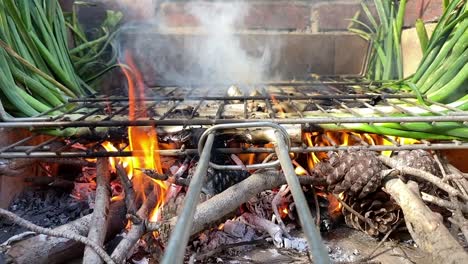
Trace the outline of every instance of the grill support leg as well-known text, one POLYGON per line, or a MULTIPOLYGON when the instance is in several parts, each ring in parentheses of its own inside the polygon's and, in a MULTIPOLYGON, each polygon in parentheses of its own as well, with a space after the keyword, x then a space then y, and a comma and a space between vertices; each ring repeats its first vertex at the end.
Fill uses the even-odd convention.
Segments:
MULTIPOLYGON (((182 211, 178 218, 177 223, 171 235, 164 255, 161 264, 183 263, 185 249, 189 239, 196 207, 199 201, 199 196, 210 161, 211 152, 215 136, 214 131, 217 129, 223 129, 233 125, 232 124, 215 126, 207 130, 200 140, 199 145, 200 160, 194 174, 189 186, 182 211)), ((315 263, 326 264, 330 263, 330 259, 322 241, 320 234, 316 227, 300 184, 289 156, 290 145, 286 142, 289 138, 282 128, 275 124, 263 122, 265 123, 248 123, 240 125, 247 127, 256 127, 267 126, 276 128, 274 133, 276 141, 275 146, 275 151, 291 191, 298 213, 301 224, 308 242, 310 251, 315 263)))
POLYGON ((321 238, 320 234, 315 225, 315 221, 313 219, 300 183, 294 170, 294 168, 289 155, 288 148, 282 135, 279 131, 275 131, 276 142, 275 149, 288 185, 289 185, 296 206, 300 221, 302 227, 309 245, 309 249, 313 257, 314 263, 330 263, 328 255, 321 238))
POLYGON ((210 133, 207 137, 203 150, 201 153, 199 162, 189 186, 184 202, 182 211, 178 218, 177 223, 171 235, 161 263, 164 264, 182 264, 183 262, 185 250, 190 236, 190 231, 192 227, 194 214, 199 201, 201 189, 206 175, 209 164, 213 142, 215 137, 214 133, 210 133))

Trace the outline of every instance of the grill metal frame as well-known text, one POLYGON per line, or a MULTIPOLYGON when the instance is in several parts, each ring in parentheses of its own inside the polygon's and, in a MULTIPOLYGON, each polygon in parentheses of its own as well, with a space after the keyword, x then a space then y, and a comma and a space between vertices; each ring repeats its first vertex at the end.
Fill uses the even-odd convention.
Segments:
MULTIPOLYGON (((116 151, 102 151, 99 146, 102 142, 112 138, 104 137, 96 138, 94 144, 86 150, 72 149, 72 144, 84 142, 80 138, 68 140, 65 144, 56 144, 64 140, 60 137, 53 137, 44 140, 35 130, 55 128, 59 129, 76 128, 88 128, 92 132, 101 127, 124 130, 129 126, 179 126, 185 129, 202 126, 207 128, 220 124, 227 124, 261 122, 268 122, 281 125, 288 124, 300 125, 306 130, 320 124, 385 123, 393 122, 400 123, 426 122, 433 124, 440 122, 459 122, 468 126, 468 112, 430 101, 445 111, 435 111, 418 103, 414 95, 405 93, 394 94, 384 92, 378 85, 356 79, 326 79, 321 81, 301 82, 284 82, 243 85, 256 88, 260 94, 242 96, 228 96, 225 89, 220 89, 221 85, 167 86, 150 88, 153 94, 145 98, 136 98, 145 102, 145 109, 136 113, 140 117, 133 121, 126 118, 129 109, 128 98, 124 96, 114 96, 94 95, 86 98, 70 99, 68 103, 33 118, 7 118, 0 122, 0 128, 23 128, 33 130, 33 135, 0 149, 0 158, 65 158, 119 156, 132 156, 131 151, 125 151, 125 144, 116 151), (353 110, 354 107, 375 111, 374 102, 407 115, 400 117, 379 112, 380 116, 366 117, 353 110), (296 102, 300 102, 324 115, 319 117, 305 117, 303 112, 296 106, 296 102), (422 116, 408 111, 400 105, 405 104, 421 110, 430 111, 432 115, 422 116), (293 111, 284 116, 277 113, 274 102, 289 106, 293 111), (252 102, 261 103, 264 107, 262 115, 254 116, 261 111, 251 111, 247 105, 252 102), (229 116, 227 108, 234 105, 243 105, 239 116, 229 116), (349 117, 333 117, 329 114, 330 109, 339 109, 348 113, 349 117), (177 112, 188 106, 190 111, 182 117, 178 116, 177 112), (61 110, 65 113, 55 116, 47 116, 55 110, 61 110), (157 110, 163 104, 165 111, 157 110), (75 116, 73 121, 70 116, 75 116)), ((456 140, 433 143, 426 141, 417 144, 403 145, 391 140, 392 145, 373 145, 337 146, 292 147, 291 152, 300 153, 354 149, 383 150, 423 149, 468 149, 468 143, 456 140)), ((184 155, 197 154, 197 149, 166 149, 159 151, 161 155, 184 155)), ((252 148, 244 149, 216 149, 220 152, 237 153, 274 152, 274 149, 252 148)), ((0 119, 8 116, 0 106, 0 119)))

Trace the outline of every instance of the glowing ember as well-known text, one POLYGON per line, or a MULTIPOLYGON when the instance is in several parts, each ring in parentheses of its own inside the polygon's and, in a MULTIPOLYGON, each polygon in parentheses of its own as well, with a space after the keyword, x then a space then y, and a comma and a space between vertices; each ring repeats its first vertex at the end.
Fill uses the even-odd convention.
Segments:
POLYGON ((275 97, 274 95, 271 95, 271 98, 274 105, 278 111, 279 117, 281 118, 285 118, 286 116, 284 107, 281 105, 275 97))

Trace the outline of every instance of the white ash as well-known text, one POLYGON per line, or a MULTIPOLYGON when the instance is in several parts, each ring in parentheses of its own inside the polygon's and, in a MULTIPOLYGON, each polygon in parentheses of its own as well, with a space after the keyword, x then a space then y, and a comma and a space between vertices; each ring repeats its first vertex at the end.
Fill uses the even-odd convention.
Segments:
POLYGON ((355 250, 353 251, 349 251, 345 250, 340 247, 331 248, 329 245, 325 245, 328 249, 329 256, 332 262, 343 263, 350 263, 355 261, 359 259, 358 255, 360 255, 359 251, 355 250))

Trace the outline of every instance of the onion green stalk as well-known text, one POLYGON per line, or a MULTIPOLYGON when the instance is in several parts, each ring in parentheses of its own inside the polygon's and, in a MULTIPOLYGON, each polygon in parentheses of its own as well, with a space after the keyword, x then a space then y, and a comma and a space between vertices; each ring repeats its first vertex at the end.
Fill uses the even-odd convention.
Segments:
POLYGON ((116 64, 116 58, 111 50, 110 39, 114 35, 121 17, 120 13, 108 12, 108 16, 95 39, 88 41, 84 33, 80 31, 80 35, 74 34, 81 43, 74 48, 69 46, 67 29, 71 22, 74 28, 81 29, 77 20, 67 21, 57 0, 35 0, 25 1, 5 0, 0 2, 0 74, 0 98, 7 111, 7 115, 30 117, 46 112, 53 115, 58 113, 49 110, 68 101, 69 98, 75 98, 85 96, 94 90, 90 85, 97 82, 99 78, 116 64), (86 62, 89 58, 94 59, 92 63, 86 62), (81 66, 76 64, 80 61, 84 62, 81 66))
POLYGON ((378 23, 372 14, 369 7, 363 2, 361 3, 362 9, 370 22, 369 26, 356 19, 351 19, 352 23, 348 30, 371 42, 371 52, 366 73, 367 78, 378 81, 383 81, 394 80, 403 78, 403 70, 401 46, 401 35, 404 22, 404 16, 407 0, 395 1, 397 0, 374 0, 374 4, 378 15, 378 23))

